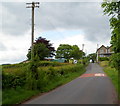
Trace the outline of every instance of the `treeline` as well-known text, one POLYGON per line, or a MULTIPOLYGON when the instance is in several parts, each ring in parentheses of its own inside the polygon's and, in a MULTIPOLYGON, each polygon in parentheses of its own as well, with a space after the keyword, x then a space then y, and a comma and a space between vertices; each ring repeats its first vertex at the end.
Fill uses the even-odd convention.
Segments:
POLYGON ((102 3, 102 7, 104 8, 104 14, 108 14, 109 17, 110 15, 110 21, 109 19, 111 28, 112 31, 111 34, 112 34, 111 38, 111 42, 113 49, 115 53, 112 55, 110 60, 113 67, 114 67, 118 70, 120 71, 120 1, 114 2, 106 1, 102 3))
POLYGON ((81 51, 77 45, 61 44, 59 46, 56 51, 55 49, 52 45, 52 43, 50 43, 50 41, 45 38, 40 37, 34 42, 33 49, 33 51, 30 46, 30 48, 28 54, 27 53, 28 60, 30 60, 32 56, 31 55, 31 54, 35 56, 33 57, 36 58, 39 60, 44 60, 46 58, 55 56, 55 58, 59 59, 63 58, 67 60, 67 61, 71 58, 78 60, 84 56, 85 56, 85 54, 82 50, 81 51), (33 53, 31 53, 32 50, 33 53))

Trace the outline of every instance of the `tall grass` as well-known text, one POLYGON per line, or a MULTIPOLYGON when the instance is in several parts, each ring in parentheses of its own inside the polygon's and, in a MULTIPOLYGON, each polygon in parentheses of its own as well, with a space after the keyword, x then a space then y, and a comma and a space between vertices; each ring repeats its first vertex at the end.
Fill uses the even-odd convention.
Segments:
POLYGON ((28 90, 24 88, 19 88, 19 86, 16 90, 11 88, 12 89, 9 89, 3 90, 2 94, 3 94, 2 100, 2 104, 5 104, 3 105, 8 104, 18 104, 22 101, 24 101, 30 98, 30 97, 35 95, 39 93, 39 91, 37 90, 28 90))
POLYGON ((120 89, 117 88, 120 88, 120 85, 118 83, 118 70, 114 69, 116 68, 112 68, 109 66, 105 68, 104 69, 105 73, 109 76, 112 81, 112 83, 113 83, 115 87, 117 92, 118 92, 119 100, 120 98, 120 89))
POLYGON ((103 61, 99 64, 103 67, 104 67, 104 71, 110 78, 115 87, 117 92, 118 92, 118 97, 120 100, 120 88, 119 90, 120 86, 118 82, 118 76, 119 78, 118 74, 118 70, 117 70, 114 68, 110 67, 109 62, 110 61, 103 61))
POLYGON ((74 65, 72 64, 67 64, 49 63, 44 63, 49 65, 47 66, 41 66, 40 63, 39 64, 36 71, 37 73, 37 77, 32 77, 31 70, 27 70, 30 68, 28 68, 29 64, 26 65, 26 64, 21 67, 18 66, 18 65, 14 67, 9 67, 11 66, 4 67, 3 72, 3 87, 4 85, 3 94, 3 104, 14 104, 19 103, 23 101, 28 99, 29 98, 34 95, 36 95, 39 93, 46 92, 51 90, 61 85, 66 83, 79 76, 85 72, 85 69, 83 65, 81 64, 74 65))

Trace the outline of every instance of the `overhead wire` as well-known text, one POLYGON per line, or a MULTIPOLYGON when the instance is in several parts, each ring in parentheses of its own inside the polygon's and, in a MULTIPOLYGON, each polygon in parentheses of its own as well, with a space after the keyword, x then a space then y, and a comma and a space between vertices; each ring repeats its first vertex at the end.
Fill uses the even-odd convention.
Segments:
MULTIPOLYGON (((58 31, 55 25, 50 21, 49 17, 45 18, 48 20, 46 21, 50 23, 49 24, 53 27, 51 28, 56 29, 55 31, 60 34, 58 34, 58 35, 63 38, 65 38, 65 37, 62 32, 58 31)), ((39 11, 37 11, 37 15, 40 16, 41 14, 40 13, 40 9, 36 9, 39 11)), ((41 28, 40 25, 36 24, 37 27, 40 28, 41 28)))

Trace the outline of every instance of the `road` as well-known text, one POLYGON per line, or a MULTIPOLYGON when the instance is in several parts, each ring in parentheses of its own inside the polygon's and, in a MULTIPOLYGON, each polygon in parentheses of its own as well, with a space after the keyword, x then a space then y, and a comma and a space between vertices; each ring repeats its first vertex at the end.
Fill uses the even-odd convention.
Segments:
POLYGON ((94 63, 90 63, 88 67, 87 66, 87 71, 83 75, 68 83, 60 87, 59 87, 52 91, 48 93, 46 93, 32 100, 25 102, 25 104, 115 104, 117 100, 117 95, 114 87, 110 80, 105 74, 102 70, 102 69, 98 64, 94 63))

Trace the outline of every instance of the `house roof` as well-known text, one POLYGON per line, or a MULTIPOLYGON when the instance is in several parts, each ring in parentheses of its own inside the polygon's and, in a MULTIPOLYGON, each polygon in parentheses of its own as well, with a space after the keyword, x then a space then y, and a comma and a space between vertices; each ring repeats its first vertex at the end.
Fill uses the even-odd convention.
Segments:
POLYGON ((113 45, 105 47, 103 44, 100 48, 98 48, 96 52, 103 47, 107 49, 111 48, 112 46, 113 45))
POLYGON ((103 47, 107 49, 107 46, 106 48, 103 44, 101 47, 97 49, 97 51, 103 47))
POLYGON ((108 47, 108 49, 112 47, 112 45, 108 47))

